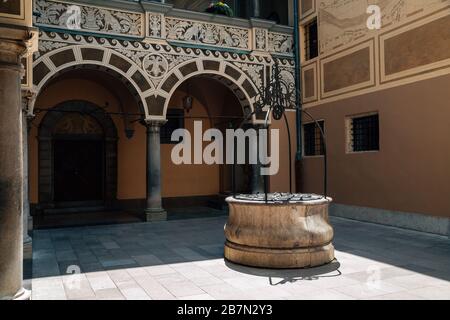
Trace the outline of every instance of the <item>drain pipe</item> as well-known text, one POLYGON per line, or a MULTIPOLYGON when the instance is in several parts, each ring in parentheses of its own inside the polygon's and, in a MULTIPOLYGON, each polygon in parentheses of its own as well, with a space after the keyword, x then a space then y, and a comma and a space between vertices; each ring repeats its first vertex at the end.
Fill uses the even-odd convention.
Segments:
POLYGON ((295 183, 296 188, 296 192, 303 192, 302 181, 302 176, 303 168, 302 164, 303 154, 302 126, 302 120, 303 112, 301 97, 301 73, 300 50, 300 35, 299 12, 299 0, 293 0, 294 4, 294 48, 295 70, 296 104, 297 102, 296 119, 296 127, 297 147, 295 159, 296 182, 295 183))
POLYGON ((296 115, 297 137, 297 144, 296 161, 301 161, 302 159, 302 113, 301 90, 301 74, 300 70, 301 66, 300 61, 300 36, 299 13, 299 0, 294 0, 294 42, 295 46, 294 50, 295 66, 295 76, 296 96, 297 108, 296 115))

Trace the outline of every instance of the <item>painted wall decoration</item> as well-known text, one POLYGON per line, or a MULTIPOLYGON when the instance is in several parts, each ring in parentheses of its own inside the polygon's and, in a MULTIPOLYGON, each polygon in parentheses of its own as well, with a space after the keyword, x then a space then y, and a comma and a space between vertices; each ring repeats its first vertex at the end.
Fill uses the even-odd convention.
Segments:
POLYGON ((367 28, 367 20, 369 16, 366 11, 369 5, 377 4, 380 8, 382 13, 382 26, 389 26, 403 22, 412 15, 419 13, 423 15, 427 11, 435 11, 438 7, 443 7, 450 4, 450 0, 380 0, 376 1, 366 0, 318 0, 318 6, 320 41, 320 49, 321 53, 325 53, 339 47, 349 45, 370 35, 374 32, 367 28))
POLYGON ((159 117, 164 116, 164 104, 168 102, 173 90, 187 78, 194 75, 209 74, 222 81, 240 98, 243 108, 248 107, 252 109, 251 105, 257 93, 265 83, 271 65, 276 61, 283 67, 283 76, 294 85, 294 69, 293 60, 288 58, 273 58, 269 56, 258 56, 200 49, 185 48, 168 45, 151 44, 140 42, 122 42, 100 37, 73 35, 65 33, 47 32, 40 32, 39 51, 34 56, 34 62, 33 66, 35 85, 38 91, 45 86, 46 82, 66 68, 82 67, 84 65, 98 65, 109 68, 122 75, 143 105, 147 117, 155 116, 159 117))
POLYGON ((312 14, 317 14, 319 34, 320 55, 315 59, 305 60, 302 65, 303 93, 304 106, 309 107, 359 95, 370 93, 448 74, 450 70, 450 31, 449 27, 450 11, 450 0, 316 0, 317 9, 303 18, 303 25, 315 18, 312 14), (374 12, 367 9, 373 5, 378 6, 381 14, 381 26, 372 29, 368 24, 374 12))
MULTIPOLYGON (((142 36, 143 22, 142 14, 108 9, 97 7, 85 6, 77 4, 76 6, 80 9, 81 21, 80 28, 81 30, 130 36, 142 36)), ((78 13, 70 8, 71 4, 59 2, 53 2, 42 0, 36 0, 34 9, 37 14, 36 23, 41 25, 52 26, 67 28, 67 24, 71 17, 78 13)))
POLYGON ((272 32, 266 29, 229 25, 194 20, 187 18, 174 17, 157 12, 136 12, 83 5, 75 1, 71 2, 66 2, 43 0, 34 0, 35 20, 35 25, 39 27, 49 27, 64 30, 71 30, 95 34, 107 34, 113 36, 124 36, 139 39, 146 37, 151 39, 183 44, 189 46, 218 47, 228 50, 247 51, 268 51, 273 54, 288 55, 293 55, 293 39, 292 32, 288 33, 272 32))
POLYGON ((250 50, 249 37, 249 30, 247 29, 220 25, 193 21, 184 19, 170 18, 166 18, 166 29, 167 39, 207 45, 212 45, 239 49, 250 50))
POLYGON ((292 55, 294 50, 294 39, 292 35, 290 35, 278 33, 269 32, 268 38, 269 46, 269 51, 272 52, 283 54, 292 55))

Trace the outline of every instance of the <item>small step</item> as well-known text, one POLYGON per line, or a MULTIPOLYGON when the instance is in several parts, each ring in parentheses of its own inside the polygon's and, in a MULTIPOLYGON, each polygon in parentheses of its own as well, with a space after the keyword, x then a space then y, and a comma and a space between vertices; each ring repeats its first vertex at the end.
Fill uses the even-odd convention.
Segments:
POLYGON ((212 199, 208 201, 208 207, 210 207, 214 209, 220 210, 222 211, 227 209, 228 207, 228 206, 225 200, 230 195, 223 194, 219 194, 212 199))
POLYGON ((62 208, 58 208, 46 209, 44 210, 44 214, 51 214, 49 215, 56 214, 79 213, 96 212, 101 212, 106 210, 107 209, 103 206, 93 206, 89 207, 82 207, 62 208))

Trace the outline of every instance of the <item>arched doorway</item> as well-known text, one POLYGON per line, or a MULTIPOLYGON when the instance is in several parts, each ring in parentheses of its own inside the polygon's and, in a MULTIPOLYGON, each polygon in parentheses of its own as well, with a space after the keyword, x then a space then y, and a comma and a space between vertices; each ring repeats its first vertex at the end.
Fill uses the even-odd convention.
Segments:
POLYGON ((99 107, 87 101, 66 101, 49 110, 41 122, 39 129, 39 201, 41 209, 62 208, 70 208, 74 210, 88 207, 105 208, 111 207, 116 199, 117 185, 117 130, 110 116, 99 107))

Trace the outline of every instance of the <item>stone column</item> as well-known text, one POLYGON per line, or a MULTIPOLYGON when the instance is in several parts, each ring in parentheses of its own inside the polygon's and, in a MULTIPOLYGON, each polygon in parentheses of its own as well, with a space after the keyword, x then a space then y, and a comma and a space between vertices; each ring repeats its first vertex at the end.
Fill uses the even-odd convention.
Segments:
POLYGON ((167 212, 162 208, 161 185, 161 159, 160 130, 161 126, 165 124, 167 121, 155 120, 146 121, 147 131, 147 191, 146 208, 145 212, 146 216, 146 221, 163 221, 167 219, 167 212))
POLYGON ((28 233, 29 228, 30 214, 29 189, 29 170, 28 147, 28 137, 30 129, 30 123, 33 117, 29 112, 29 111, 33 104, 36 97, 36 94, 30 90, 22 90, 22 134, 23 170, 23 228, 23 237, 24 245, 31 244, 32 240, 28 233))
POLYGON ((30 215, 29 191, 28 174, 28 118, 23 111, 22 128, 22 133, 23 139, 22 143, 23 153, 23 204, 22 202, 23 210, 23 238, 24 244, 31 243, 32 240, 28 233, 28 222, 30 215))
POLYGON ((21 64, 21 58, 27 51, 27 44, 21 40, 27 38, 26 32, 20 35, 20 31, 6 27, 0 27, 0 272, 0 299, 29 299, 29 292, 23 289, 23 226, 22 209, 23 175, 22 168, 23 164, 22 147, 22 113, 21 80, 24 70, 21 64))
POLYGON ((256 130, 258 142, 257 144, 250 144, 249 148, 251 153, 255 152, 258 156, 257 157, 258 163, 256 164, 252 164, 251 167, 251 175, 250 180, 251 190, 252 194, 263 193, 264 191, 263 181, 263 177, 261 175, 261 164, 259 160, 259 130, 263 128, 263 126, 261 125, 254 125, 252 128, 256 130))

